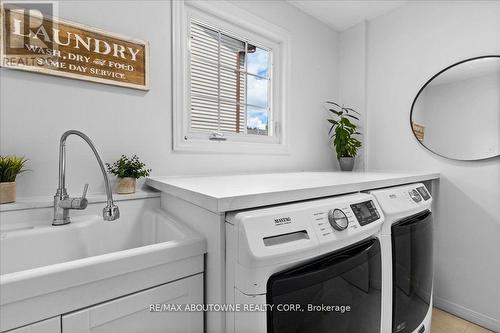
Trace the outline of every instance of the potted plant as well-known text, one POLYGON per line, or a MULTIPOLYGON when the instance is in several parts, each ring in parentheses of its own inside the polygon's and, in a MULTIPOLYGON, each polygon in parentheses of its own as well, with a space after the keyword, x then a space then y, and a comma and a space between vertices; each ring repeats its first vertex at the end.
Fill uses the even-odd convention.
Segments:
POLYGON ((133 155, 131 159, 124 155, 122 155, 120 159, 112 164, 106 163, 107 168, 108 172, 118 177, 117 194, 128 194, 135 193, 136 189, 136 181, 138 178, 145 177, 150 175, 151 169, 146 169, 146 165, 140 161, 138 155, 133 155))
POLYGON ((330 138, 334 146, 340 166, 342 171, 352 171, 354 166, 354 159, 357 154, 358 150, 362 145, 361 141, 354 136, 362 134, 357 131, 357 125, 351 121, 351 119, 355 122, 359 121, 359 112, 358 112, 351 108, 345 107, 334 102, 327 101, 329 111, 333 114, 333 118, 327 119, 331 126, 329 132, 330 138))
POLYGON ((9 203, 15 202, 16 198, 16 177, 20 174, 26 171, 25 164, 28 160, 23 157, 13 156, 0 156, 0 204, 9 203))

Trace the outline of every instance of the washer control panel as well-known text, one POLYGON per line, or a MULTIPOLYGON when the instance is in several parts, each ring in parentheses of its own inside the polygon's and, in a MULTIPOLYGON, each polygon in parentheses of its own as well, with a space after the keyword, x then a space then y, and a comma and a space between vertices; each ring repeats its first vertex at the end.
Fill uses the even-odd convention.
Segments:
POLYGON ((407 212, 416 210, 431 209, 432 197, 428 189, 421 183, 417 183, 415 184, 404 185, 400 186, 387 188, 372 191, 368 192, 375 196, 376 201, 381 208, 383 215, 387 216, 389 215, 398 216, 407 212))
POLYGON ((430 195, 425 186, 422 185, 416 189, 418 192, 426 202, 428 200, 431 198, 430 195))
POLYGON ((417 203, 421 201, 422 201, 422 197, 419 192, 416 189, 412 189, 408 191, 408 193, 413 201, 417 203))
POLYGON ((232 255, 236 255, 238 264, 247 267, 255 267, 274 266, 279 262, 291 262, 291 258, 302 258, 306 255, 316 255, 322 253, 327 253, 372 236, 379 232, 384 220, 384 215, 374 196, 364 193, 351 194, 256 209, 230 213, 226 214, 226 222, 231 230, 233 245, 238 247, 238 251, 232 251, 232 255))
POLYGON ((342 205, 332 205, 330 209, 313 212, 313 223, 317 228, 318 236, 323 237, 327 237, 332 235, 336 233, 341 234, 347 232, 347 229, 352 228, 350 229, 356 228, 359 226, 348 204, 342 205))
POLYGON ((328 219, 330 224, 335 230, 340 231, 341 231, 347 228, 348 224, 348 219, 346 214, 340 209, 331 209, 328 213, 328 219))
POLYGON ((382 218, 378 206, 370 196, 362 197, 363 200, 355 200, 341 203, 337 202, 326 209, 313 212, 313 223, 319 237, 329 239, 332 237, 346 237, 354 233, 363 232, 362 229, 369 228, 368 224, 382 222, 382 218))
POLYGON ((368 200, 360 203, 352 204, 350 206, 354 213, 360 225, 363 226, 373 222, 380 218, 380 215, 374 204, 372 200, 368 200))

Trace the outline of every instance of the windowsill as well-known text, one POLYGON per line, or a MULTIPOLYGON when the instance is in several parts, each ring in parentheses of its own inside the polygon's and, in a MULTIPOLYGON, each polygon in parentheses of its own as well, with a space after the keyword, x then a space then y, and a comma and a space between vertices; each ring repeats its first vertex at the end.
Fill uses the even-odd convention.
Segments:
POLYGON ((180 140, 174 142, 174 152, 193 153, 231 154, 250 155, 289 155, 290 153, 287 145, 283 143, 263 143, 228 141, 191 140, 190 141, 180 140))

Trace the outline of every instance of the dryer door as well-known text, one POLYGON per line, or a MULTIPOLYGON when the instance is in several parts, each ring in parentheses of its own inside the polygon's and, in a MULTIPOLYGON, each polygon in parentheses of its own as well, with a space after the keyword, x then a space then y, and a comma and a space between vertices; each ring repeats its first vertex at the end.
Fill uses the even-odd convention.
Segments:
POLYGON ((432 249, 433 247, 432 214, 427 210, 404 219, 393 225, 391 229, 392 235, 393 297, 393 324, 392 329, 393 333, 414 332, 422 323, 429 309, 432 291, 433 259, 432 249))
POLYGON ((326 332, 344 332, 369 333, 380 332, 381 308, 381 259, 380 244, 378 239, 370 239, 353 246, 332 253, 294 268, 275 274, 269 278, 267 285, 267 303, 273 307, 267 310, 267 332, 279 333, 290 332, 313 332, 317 333, 326 332), (294 309, 289 307, 295 305, 294 309))

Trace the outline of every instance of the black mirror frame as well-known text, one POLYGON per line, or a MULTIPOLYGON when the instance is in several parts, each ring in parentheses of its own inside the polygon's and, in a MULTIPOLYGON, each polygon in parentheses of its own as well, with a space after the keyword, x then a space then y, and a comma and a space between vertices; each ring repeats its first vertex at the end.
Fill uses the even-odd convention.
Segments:
POLYGON ((488 160, 496 158, 500 156, 500 154, 493 156, 484 158, 474 159, 458 159, 450 157, 445 156, 434 151, 429 148, 422 143, 417 137, 414 131, 413 132, 412 117, 415 103, 422 92, 435 78, 444 72, 454 67, 466 62, 477 60, 485 58, 500 58, 500 55, 486 55, 484 56, 480 56, 466 59, 453 64, 443 69, 433 76, 421 87, 413 101, 411 107, 409 121, 411 130, 417 142, 421 145, 426 149, 434 154, 444 158, 453 160, 458 161, 470 162, 477 161, 481 161, 488 160))

